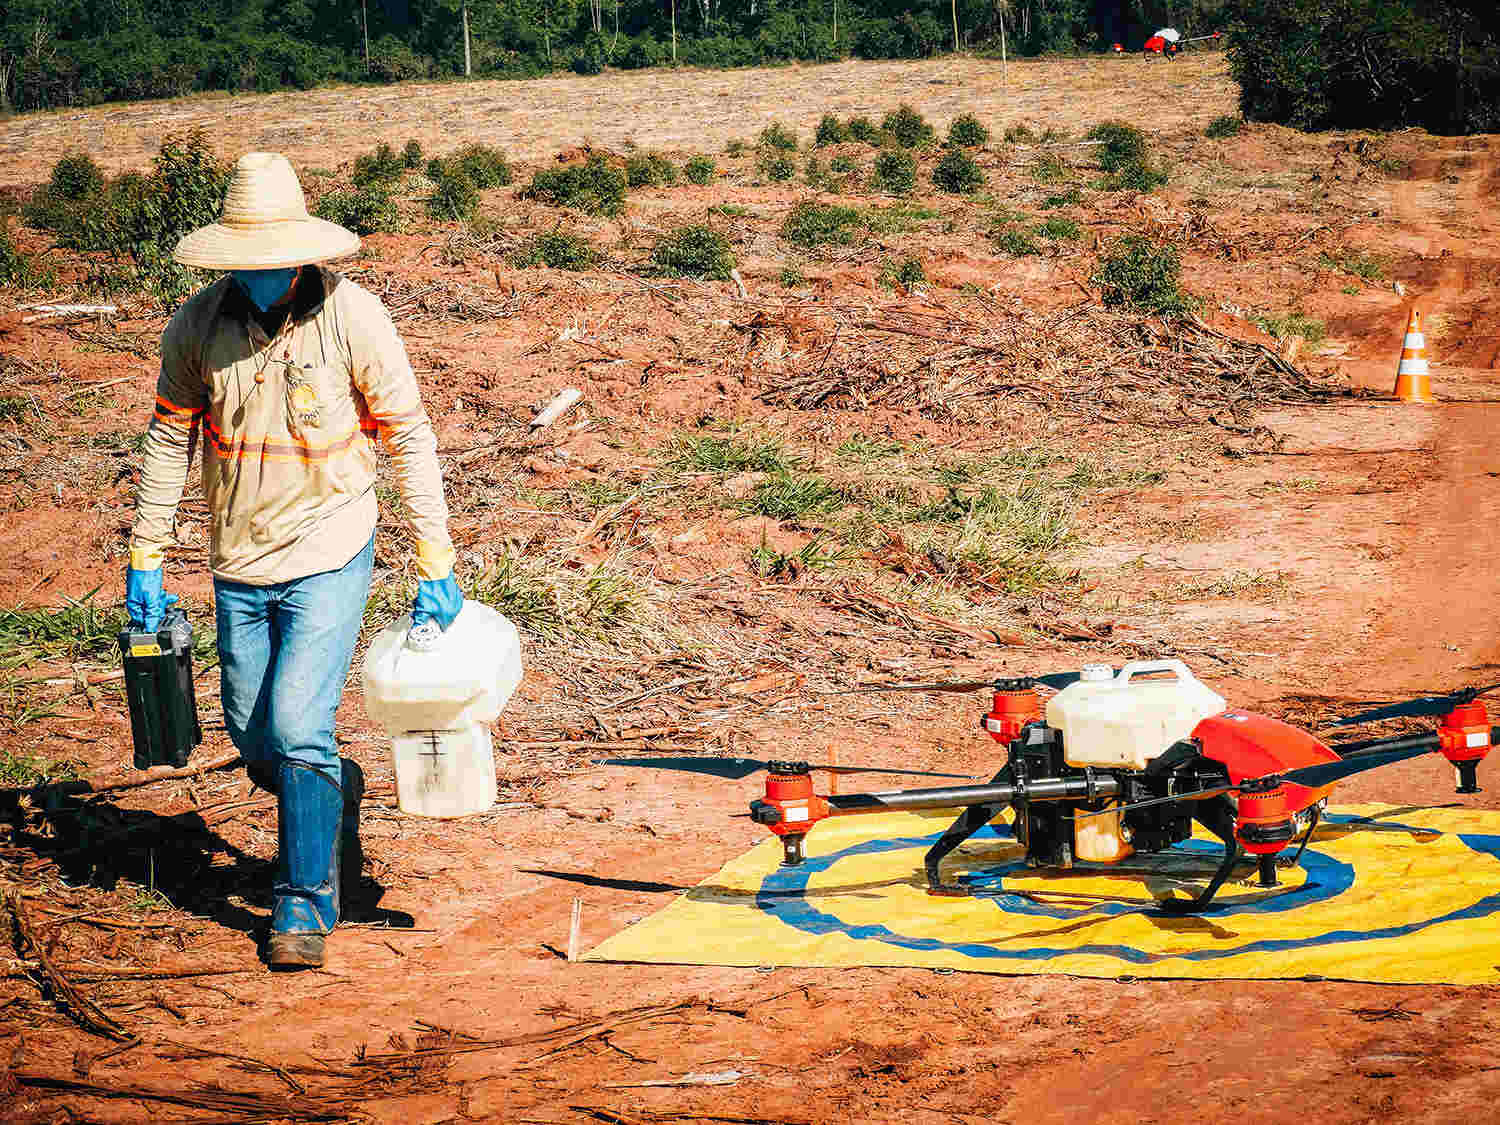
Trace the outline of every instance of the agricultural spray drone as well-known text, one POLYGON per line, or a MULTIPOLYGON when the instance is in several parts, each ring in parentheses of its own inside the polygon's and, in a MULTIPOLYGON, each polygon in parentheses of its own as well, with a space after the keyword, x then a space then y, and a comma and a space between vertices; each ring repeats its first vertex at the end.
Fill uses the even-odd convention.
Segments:
POLYGON ((750 817, 782 839, 785 865, 802 864, 804 838, 821 820, 852 814, 956 808, 963 811, 925 855, 925 873, 931 895, 968 895, 965 887, 942 880, 942 860, 1007 808, 1013 813, 1015 835, 1032 867, 1071 868, 1077 860, 1114 864, 1136 852, 1158 852, 1189 839, 1194 819, 1225 843, 1224 860, 1196 897, 1158 899, 1157 907, 1177 914, 1205 910, 1245 852, 1257 859, 1260 886, 1275 887, 1279 852, 1295 847, 1290 863, 1300 860, 1335 783, 1356 773, 1435 752, 1454 764, 1458 793, 1477 793, 1476 768, 1500 733, 1479 698, 1500 684, 1407 700, 1322 724, 1343 727, 1399 717, 1439 717, 1437 731, 1328 745, 1307 732, 1274 718, 1226 706, 1177 660, 1129 664, 1120 670, 1094 664, 1079 672, 974 682, 888 685, 857 690, 954 692, 993 691, 993 704, 980 725, 1007 750, 1006 762, 989 783, 823 796, 813 790, 812 772, 959 777, 911 770, 736 758, 664 757, 610 759, 603 764, 676 770, 738 780, 765 769, 765 794, 750 805, 750 817), (1137 705, 1160 683, 1160 706, 1137 705), (1039 687, 1053 689, 1044 714, 1039 687))

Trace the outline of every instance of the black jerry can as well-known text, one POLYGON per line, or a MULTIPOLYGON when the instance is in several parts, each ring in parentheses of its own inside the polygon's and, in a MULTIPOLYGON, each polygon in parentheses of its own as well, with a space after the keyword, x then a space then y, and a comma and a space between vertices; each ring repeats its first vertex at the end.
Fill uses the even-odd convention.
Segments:
POLYGON ((198 720, 192 671, 193 630, 182 610, 173 607, 154 633, 125 630, 119 634, 134 747, 134 765, 138 770, 167 764, 179 768, 187 765, 192 749, 203 740, 198 720))

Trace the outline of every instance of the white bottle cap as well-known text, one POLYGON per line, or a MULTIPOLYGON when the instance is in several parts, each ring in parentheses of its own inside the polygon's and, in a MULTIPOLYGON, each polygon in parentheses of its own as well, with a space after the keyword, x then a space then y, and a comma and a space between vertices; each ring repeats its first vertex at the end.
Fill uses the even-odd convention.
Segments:
POLYGON ((1108 664, 1086 664, 1081 670, 1079 679, 1083 682, 1101 682, 1113 679, 1115 674, 1114 669, 1108 664))

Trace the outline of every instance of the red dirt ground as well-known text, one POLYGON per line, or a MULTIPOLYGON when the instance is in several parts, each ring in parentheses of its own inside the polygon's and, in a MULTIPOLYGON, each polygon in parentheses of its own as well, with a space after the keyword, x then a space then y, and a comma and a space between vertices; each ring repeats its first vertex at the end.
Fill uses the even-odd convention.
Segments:
MULTIPOLYGON (((586 1014, 697 999, 703 1003, 540 1058, 555 1042, 457 1054, 451 1066, 386 1074, 358 1096, 358 1111, 281 1118, 412 1123, 707 1120, 916 1122, 1479 1121, 1498 1096, 1496 987, 1392 987, 1324 982, 1142 982, 877 970, 819 971, 569 964, 562 956, 576 895, 586 948, 656 909, 759 839, 759 828, 730 818, 746 786, 588 767, 589 752, 556 748, 624 725, 605 700, 695 675, 712 682, 640 704, 634 720, 682 730, 699 714, 729 716, 711 745, 942 768, 993 769, 994 749, 975 734, 976 696, 823 696, 813 689, 853 680, 970 677, 1116 658, 1126 637, 1163 643, 1233 701, 1286 712, 1296 692, 1359 700, 1489 680, 1500 655, 1493 597, 1500 453, 1492 436, 1499 332, 1495 138, 1394 137, 1405 174, 1372 172, 1344 135, 1309 138, 1262 126, 1221 144, 1190 138, 1230 103, 1223 71, 1194 60, 1149 81, 1201 83, 1160 141, 1181 170, 1162 200, 1106 199, 1079 217, 1097 234, 1199 210, 1234 254, 1188 244, 1185 285, 1220 306, 1301 311, 1327 322, 1328 338, 1307 362, 1385 394, 1411 303, 1425 314, 1441 407, 1426 409, 1372 399, 1263 410, 1256 419, 1284 440, 1274 453, 1207 426, 1175 435, 1055 418, 1051 438, 1153 457, 1165 478, 1089 497, 1071 560, 1098 589, 1069 597, 1067 616, 1118 621, 1115 640, 1003 649, 876 626, 829 608, 812 578, 785 586, 756 579, 743 560, 761 539, 795 550, 807 530, 726 513, 646 508, 628 543, 672 591, 671 610, 713 640, 696 665, 660 667, 649 654, 542 656, 500 725, 502 807, 462 823, 424 822, 394 811, 384 744, 349 691, 339 733, 373 778, 363 833, 380 909, 411 914, 416 928, 342 927, 322 972, 267 978, 250 935, 266 914, 275 817, 238 772, 120 792, 109 807, 143 818, 179 814, 216 826, 185 844, 153 832, 156 885, 176 909, 126 908, 146 882, 144 846, 54 858, 77 842, 16 831, 0 848, 5 882, 32 923, 92 911, 104 921, 56 925, 53 955, 74 970, 211 968, 224 975, 81 984, 142 1046, 90 1062, 113 1044, 77 1029, 13 959, 0 992, 0 1024, 15 1073, 181 1091, 205 1082, 234 1090, 325 1089, 295 1066, 345 1066, 429 1025, 488 1040, 541 1032, 586 1014), (1385 257, 1385 281, 1366 285, 1309 264, 1311 246, 1373 248, 1385 257), (726 1088, 620 1088, 622 1084, 732 1068, 754 1075, 726 1088), (194 1054, 171 1042, 272 1062, 290 1076, 194 1054)), ((366 279, 461 283, 525 303, 501 319, 431 316, 401 322, 441 434, 463 550, 492 556, 502 536, 571 539, 594 515, 552 502, 565 488, 631 474, 664 439, 707 414, 743 420, 816 448, 880 429, 960 451, 983 447, 971 427, 885 407, 862 415, 770 408, 714 361, 739 346, 738 331, 688 323, 635 283, 515 270, 493 255, 442 265, 428 233, 375 238, 366 279), (602 424, 566 437, 524 438, 530 408, 570 381, 602 424), (558 338, 581 320, 618 364, 558 338), (494 434, 504 446, 493 457, 463 458, 494 434)), ((1 423, 0 604, 52 604, 118 583, 135 455, 121 444, 149 409, 156 313, 116 321, 148 343, 136 356, 6 315, 0 345, 47 378, 18 377, 54 426, 1 423), (133 376, 70 413, 68 389, 133 376)), ((1058 258, 1006 258, 965 227, 917 235, 940 309, 976 277, 998 296, 1048 309, 1077 301, 1085 266, 1058 258)), ((95 786, 127 779, 128 732, 119 695, 59 690, 44 719, 6 718, 5 748, 80 759, 95 786)), ((214 1117, 126 1098, 105 1099, 1 1085, 6 1121, 265 1120, 231 1105, 214 1117)), ((777 215, 799 191, 737 183, 644 192, 609 236, 726 200, 777 215)), ((1417 760, 1345 782, 1337 801, 1453 802, 1449 771, 1417 760)), ((110 116, 158 120, 154 105, 3 125, 14 145, 39 138, 25 179, 110 116)), ((870 256, 807 267, 827 294, 873 306, 920 303, 877 288, 870 256)), ((1079 109, 1065 103, 1068 61, 1022 75, 1052 100, 1026 113, 1039 126, 1077 127, 1079 109)), ((747 284, 770 292, 781 253, 750 217, 735 228, 747 284)), ((201 608, 211 593, 199 554, 185 549, 169 581, 201 608)), ((319 93, 274 103, 324 108, 347 96, 319 93)), ((538 209, 506 202, 518 226, 539 227, 538 209)), ((1492 764, 1486 792, 1464 803, 1500 810, 1492 764)), ((190 498, 180 536, 190 544, 202 519, 190 498)), ((674 78, 706 89, 757 75, 674 78)), ((692 136, 691 106, 659 131, 692 136)), ((229 750, 215 727, 198 760, 229 750)), ((400 565, 400 541, 381 538, 385 561, 400 565)), ((902 89, 924 106, 914 68, 902 89)), ((340 157, 367 143, 341 132, 340 157)))

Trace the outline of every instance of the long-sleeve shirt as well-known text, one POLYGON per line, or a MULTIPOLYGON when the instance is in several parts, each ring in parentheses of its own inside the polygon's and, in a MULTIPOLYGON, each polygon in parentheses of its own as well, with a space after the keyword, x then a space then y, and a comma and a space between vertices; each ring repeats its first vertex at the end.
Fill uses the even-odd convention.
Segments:
POLYGON ((388 447, 406 511, 417 535, 417 565, 422 578, 443 578, 449 573, 453 556, 434 434, 403 346, 379 298, 329 270, 303 267, 288 312, 270 336, 243 292, 227 277, 194 294, 174 315, 163 336, 155 410, 148 430, 131 545, 132 567, 151 568, 173 540, 174 519, 199 431, 203 446, 203 489, 211 517, 210 562, 216 578, 263 586, 343 567, 365 546, 375 527, 376 440, 388 447))

